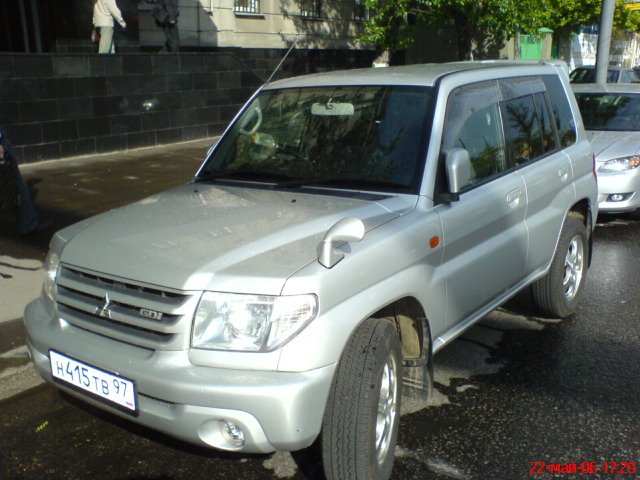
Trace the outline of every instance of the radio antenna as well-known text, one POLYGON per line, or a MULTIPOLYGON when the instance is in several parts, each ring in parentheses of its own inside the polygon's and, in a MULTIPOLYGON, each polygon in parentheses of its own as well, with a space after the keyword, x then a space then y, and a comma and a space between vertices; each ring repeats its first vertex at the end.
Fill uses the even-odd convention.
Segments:
POLYGON ((284 62, 296 45, 298 40, 297 37, 284 56, 274 70, 271 75, 267 80, 263 87, 268 85, 271 81, 284 62))

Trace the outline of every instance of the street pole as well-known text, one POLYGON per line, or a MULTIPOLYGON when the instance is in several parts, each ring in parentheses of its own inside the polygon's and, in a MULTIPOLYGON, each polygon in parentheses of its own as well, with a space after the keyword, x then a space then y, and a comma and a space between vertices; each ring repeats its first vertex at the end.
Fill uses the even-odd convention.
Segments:
POLYGON ((25 9, 24 0, 20 0, 19 2, 20 16, 22 28, 23 37, 24 45, 24 52, 29 54, 30 50, 29 35, 27 22, 25 9))
POLYGON ((32 19, 33 21, 35 41, 36 53, 42 53, 42 48, 41 29, 38 11, 38 6, 36 0, 31 0, 32 19))
POLYGON ((615 0, 602 0, 602 9, 599 27, 596 61, 596 83, 606 84, 607 74, 611 41, 613 20, 615 7, 615 0))

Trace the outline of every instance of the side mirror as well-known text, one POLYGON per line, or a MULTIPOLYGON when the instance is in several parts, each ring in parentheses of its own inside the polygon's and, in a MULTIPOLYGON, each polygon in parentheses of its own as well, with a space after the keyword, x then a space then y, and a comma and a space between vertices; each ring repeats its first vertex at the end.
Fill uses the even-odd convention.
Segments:
POLYGON ((320 264, 327 268, 331 268, 336 264, 344 257, 344 253, 335 250, 336 244, 347 242, 357 242, 363 239, 365 232, 364 223, 359 219, 355 217, 345 217, 333 225, 326 233, 322 241, 317 248, 318 260, 320 264))
POLYGON ((450 201, 455 201, 459 200, 459 193, 463 187, 469 184, 471 179, 471 162, 469 152, 465 149, 457 148, 452 150, 448 153, 445 161, 448 183, 450 201))

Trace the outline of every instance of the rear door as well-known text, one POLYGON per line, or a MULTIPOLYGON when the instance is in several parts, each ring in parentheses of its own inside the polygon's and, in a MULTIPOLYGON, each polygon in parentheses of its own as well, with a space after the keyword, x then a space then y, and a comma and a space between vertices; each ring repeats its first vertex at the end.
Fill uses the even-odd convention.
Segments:
MULTIPOLYGON (((505 128, 509 161, 517 166, 517 172, 524 178, 527 204, 526 221, 529 240, 529 253, 526 266, 527 274, 543 270, 551 260, 567 208, 571 204, 575 194, 572 186, 573 174, 568 156, 562 148, 575 142, 576 135, 572 125, 566 119, 568 104, 562 92, 554 92, 553 104, 545 84, 544 77, 522 77, 524 78, 501 80, 500 85, 503 99, 502 109, 505 128)), ((549 75, 546 81, 550 86, 562 88, 559 78, 549 75)))

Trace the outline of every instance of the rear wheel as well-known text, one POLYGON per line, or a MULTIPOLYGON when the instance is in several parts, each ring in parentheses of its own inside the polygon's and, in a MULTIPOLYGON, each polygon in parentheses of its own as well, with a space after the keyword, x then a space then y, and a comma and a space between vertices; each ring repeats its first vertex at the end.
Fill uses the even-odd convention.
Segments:
POLYGON ((587 262, 589 245, 586 228, 580 216, 570 214, 565 221, 550 269, 547 275, 532 285, 532 294, 533 300, 540 313, 547 316, 564 318, 575 313, 577 304, 587 272, 587 262))
POLYGON ((323 462, 327 480, 386 480, 391 473, 400 417, 402 371, 400 343, 397 332, 391 323, 382 319, 369 319, 357 328, 344 349, 333 380, 324 417, 321 438, 323 462))

